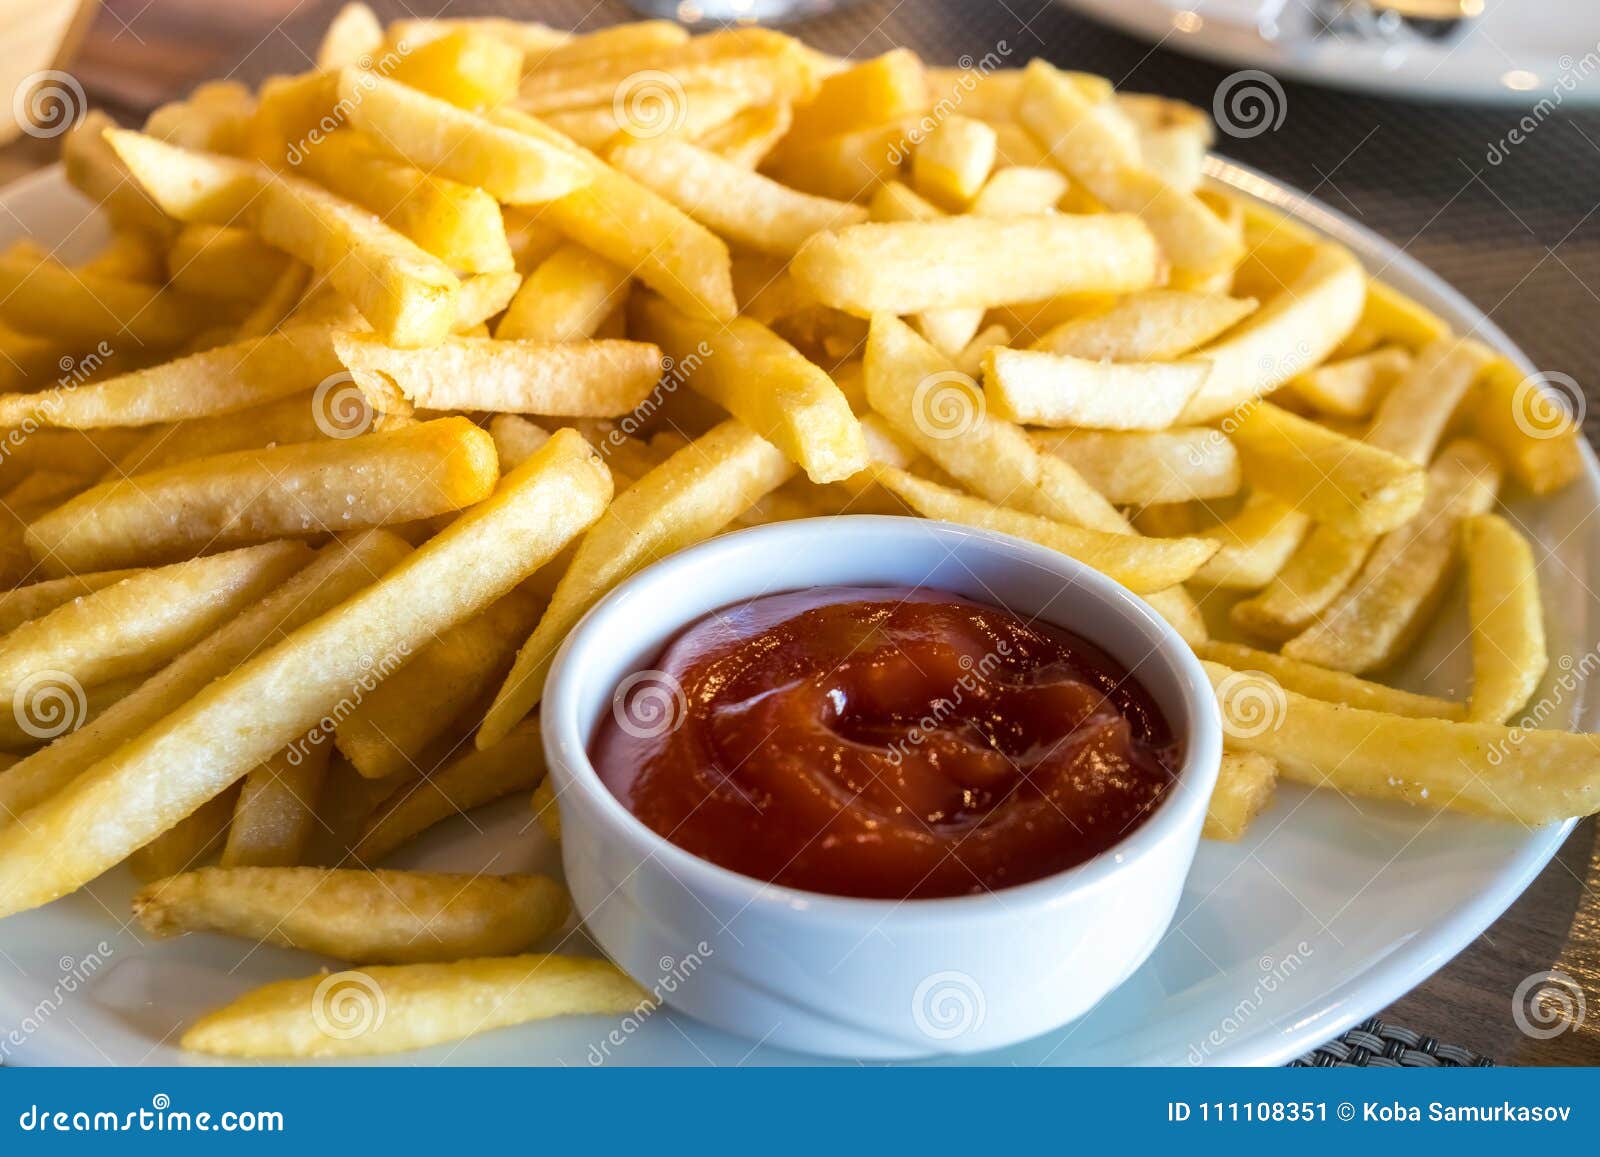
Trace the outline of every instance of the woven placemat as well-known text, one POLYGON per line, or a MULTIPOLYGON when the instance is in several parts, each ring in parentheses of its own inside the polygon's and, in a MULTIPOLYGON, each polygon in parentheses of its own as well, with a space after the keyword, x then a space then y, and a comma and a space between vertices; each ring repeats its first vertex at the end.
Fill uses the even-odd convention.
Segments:
MULTIPOLYGON (((1283 81, 1282 121, 1274 128, 1249 137, 1218 136, 1218 151, 1311 193, 1379 233, 1439 273, 1508 333, 1543 371, 1575 378, 1587 398, 1586 428, 1592 442, 1600 428, 1600 345, 1591 336, 1600 301, 1600 112, 1570 113, 1553 78, 1549 91, 1531 91, 1525 107, 1491 108, 1382 100, 1283 81), (1532 131, 1528 119, 1535 105, 1542 110, 1532 131)), ((818 49, 861 58, 905 44, 934 64, 952 64, 995 54, 1016 65, 1038 55, 1059 65, 1109 76, 1122 89, 1162 92, 1210 109, 1233 69, 1176 55, 1096 25, 1047 0, 872 0, 792 28, 818 49)), ((1293 1063, 1297 1066, 1488 1067, 1492 1060, 1409 1029, 1372 1019, 1293 1063)), ((368 0, 381 17, 507 15, 583 30, 634 18, 636 13, 615 0, 368 0)), ((272 72, 303 70, 338 0, 304 7, 239 65, 238 76, 257 81, 272 72)), ((1600 85, 1600 74, 1578 82, 1600 85)))

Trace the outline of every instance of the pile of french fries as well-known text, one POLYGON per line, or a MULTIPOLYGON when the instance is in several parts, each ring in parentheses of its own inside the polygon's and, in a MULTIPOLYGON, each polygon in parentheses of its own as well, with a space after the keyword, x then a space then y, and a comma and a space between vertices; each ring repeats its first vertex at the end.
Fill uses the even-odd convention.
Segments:
POLYGON ((349 960, 384 1001, 367 1032, 328 1031, 325 977, 268 986, 192 1026, 185 1047, 238 1056, 341 1055, 416 1047, 542 1016, 647 1010, 650 996, 606 962, 529 953, 569 919, 564 892, 538 876, 454 877, 375 868, 441 819, 529 790, 542 827, 560 838, 533 713, 555 650, 586 609, 639 568, 729 527, 800 516, 907 512, 1026 537, 1088 563, 1144 595, 1194 647, 1217 685, 1229 742, 1207 834, 1237 839, 1280 779, 1539 824, 1600 809, 1600 745, 1593 736, 1512 728, 1547 666, 1533 548, 1494 506, 1503 483, 1549 494, 1582 471, 1580 431, 1508 361, 1374 280, 1346 250, 1203 180, 1211 125, 1198 110, 1051 67, 940 69, 901 49, 860 63, 828 58, 770 30, 738 29, 695 37, 659 21, 576 35, 500 20, 379 21, 357 4, 336 18, 311 70, 261 85, 207 84, 132 132, 92 113, 64 141, 65 172, 112 223, 111 243, 75 267, 24 241, 0 255, 0 488, 3 493, 0 683, 16 707, 0 789, 0 916, 48 904, 125 861, 149 880, 135 911, 151 934, 209 930, 349 960), (1461 566, 1469 587, 1474 684, 1464 704, 1368 680, 1405 652, 1461 566))

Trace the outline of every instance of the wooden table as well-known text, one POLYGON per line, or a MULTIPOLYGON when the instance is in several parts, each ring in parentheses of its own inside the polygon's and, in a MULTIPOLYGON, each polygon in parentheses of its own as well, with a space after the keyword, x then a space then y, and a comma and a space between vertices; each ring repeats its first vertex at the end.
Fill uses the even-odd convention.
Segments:
MULTIPOLYGON (((1507 1064, 1600 1064, 1600 854, 1593 820, 1579 825, 1558 856, 1506 914, 1435 976, 1379 1015, 1386 1019, 1467 1047, 1507 1064), (1582 984, 1590 1006, 1586 1022, 1545 1040, 1530 1039, 1518 1030, 1511 1016, 1513 992, 1527 976, 1550 969, 1562 970, 1582 984)), ((230 73, 259 53, 303 59, 315 45, 293 40, 287 30, 305 28, 312 10, 332 11, 331 5, 311 0, 109 0, 91 28, 72 70, 96 104, 133 123, 157 104, 181 95, 200 81, 230 73)), ((0 181, 8 181, 55 160, 55 142, 26 140, 0 150, 0 181)), ((1572 310, 1594 308, 1575 289, 1572 310)), ((528 4, 529 14, 537 16, 538 4, 528 4)))

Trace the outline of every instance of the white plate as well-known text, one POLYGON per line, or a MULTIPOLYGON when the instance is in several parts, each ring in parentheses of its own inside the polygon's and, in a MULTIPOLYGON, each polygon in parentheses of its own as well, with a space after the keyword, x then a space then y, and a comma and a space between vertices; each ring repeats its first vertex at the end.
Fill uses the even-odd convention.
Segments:
MULTIPOLYGON (((1080 1022, 1034 1041, 975 1060, 995 1064, 1181 1064, 1199 1059, 1230 1064, 1284 1063, 1387 1005, 1435 971, 1497 918, 1556 852, 1571 824, 1536 830, 1353 800, 1289 786, 1239 845, 1203 844, 1172 930, 1144 968, 1080 1022)), ((0 921, 0 1058, 14 1064, 205 1063, 172 1047, 179 1027, 252 986, 312 972, 326 961, 204 934, 143 945, 126 922, 133 882, 119 869, 53 906, 0 921)), ((806 1058, 757 1046, 663 1011, 617 1045, 599 1046, 611 1023, 587 1019, 545 1022, 395 1059, 400 1064, 574 1064, 605 1057, 629 1064, 805 1064, 806 1058)), ((1585 516, 1600 503, 1600 472, 1590 454, 1584 479, 1549 501, 1511 501, 1511 513, 1543 545, 1541 571, 1553 656, 1577 658, 1588 653, 1595 607, 1587 576, 1600 552, 1600 528, 1585 516)), ((1269 200, 1350 246, 1374 269, 1464 330, 1511 352, 1508 340, 1460 296, 1386 242, 1347 220, 1249 170, 1213 161, 1212 176, 1248 194, 1269 200)), ((430 831, 399 863, 439 870, 558 870, 558 860, 519 797, 430 831)), ((53 169, 0 192, 0 243, 25 230, 71 259, 90 253, 102 237, 85 204, 53 169)), ((1466 688, 1463 611, 1453 606, 1414 656, 1412 684, 1438 693, 1461 694, 1466 688)), ((1552 723, 1593 729, 1597 714, 1585 685, 1576 690, 1542 689, 1560 707, 1552 723)))
POLYGON ((1485 10, 1453 38, 1437 42, 1413 36, 1400 43, 1316 34, 1311 4, 1278 0, 1060 0, 1064 5, 1139 38, 1225 65, 1261 69, 1277 77, 1392 96, 1533 106, 1545 97, 1558 107, 1600 103, 1600 8, 1591 0, 1486 0, 1485 10))

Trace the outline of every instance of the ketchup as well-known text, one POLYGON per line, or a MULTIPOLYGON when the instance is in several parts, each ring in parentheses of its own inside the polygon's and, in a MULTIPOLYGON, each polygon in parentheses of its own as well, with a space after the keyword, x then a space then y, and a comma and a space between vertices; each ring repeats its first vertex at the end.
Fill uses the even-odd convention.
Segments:
POLYGON ((1180 747, 1146 689, 1103 650, 1068 631, 942 592, 907 588, 815 588, 765 597, 717 611, 682 631, 649 670, 623 680, 593 745, 593 762, 606 786, 650 829, 704 859, 760 880, 835 895, 890 899, 947 897, 1019 885, 1078 864, 1118 843, 1147 818, 1169 788, 1182 759, 1180 747))

